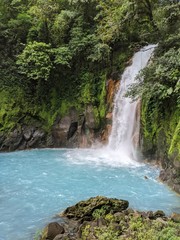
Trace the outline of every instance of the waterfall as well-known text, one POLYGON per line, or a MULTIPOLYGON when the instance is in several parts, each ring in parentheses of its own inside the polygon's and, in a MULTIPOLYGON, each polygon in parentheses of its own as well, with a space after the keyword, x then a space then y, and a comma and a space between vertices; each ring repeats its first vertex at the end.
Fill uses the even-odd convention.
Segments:
POLYGON ((120 85, 119 89, 115 97, 114 102, 114 106, 112 115, 113 119, 112 128, 111 134, 109 138, 108 149, 112 151, 118 152, 119 156, 125 160, 123 161, 128 161, 137 160, 136 149, 139 141, 140 119, 140 100, 132 102, 130 98, 123 96, 127 93, 128 88, 131 84, 135 83, 137 74, 147 65, 150 58, 156 45, 148 45, 142 49, 134 55, 132 61, 132 65, 127 67, 124 72, 121 78, 120 85))

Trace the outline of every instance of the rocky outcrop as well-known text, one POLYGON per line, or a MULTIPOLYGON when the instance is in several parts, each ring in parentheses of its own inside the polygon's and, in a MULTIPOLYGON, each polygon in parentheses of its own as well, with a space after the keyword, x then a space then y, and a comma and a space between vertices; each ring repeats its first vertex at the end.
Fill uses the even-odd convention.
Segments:
POLYGON ((54 141, 54 146, 57 147, 88 147, 92 145, 94 141, 97 136, 96 133, 100 128, 99 122, 99 118, 98 113, 96 117, 96 115, 97 111, 93 105, 89 104, 88 106, 87 104, 85 111, 82 113, 78 112, 77 108, 72 108, 70 109, 68 114, 66 114, 63 118, 59 118, 55 123, 52 129, 52 134, 54 141))
POLYGON ((172 166, 168 166, 168 167, 161 170, 160 175, 159 177, 161 181, 165 183, 169 186, 175 191, 180 194, 180 168, 175 167, 171 165, 172 166))
POLYGON ((61 215, 61 216, 69 218, 78 219, 92 219, 93 217, 94 212, 103 208, 104 209, 104 213, 108 213, 111 211, 113 213, 127 209, 129 205, 128 201, 115 199, 111 198, 101 197, 103 196, 96 196, 98 197, 87 199, 89 200, 79 202, 74 206, 67 208, 61 215))
POLYGON ((170 159, 167 155, 167 150, 166 137, 160 130, 161 139, 157 145, 153 145, 151 141, 146 141, 148 140, 143 139, 141 145, 141 149, 144 158, 148 163, 153 164, 159 165, 161 169, 160 173, 159 178, 163 183, 168 185, 172 190, 180 194, 180 162, 179 160, 175 160, 175 158, 170 159))
POLYGON ((78 129, 78 114, 75 109, 71 110, 70 109, 70 113, 62 118, 59 119, 54 125, 52 129, 52 134, 55 142, 54 143, 55 147, 67 147, 68 143, 68 140, 73 137, 78 129), (74 126, 73 128, 72 130, 72 126, 74 126))
POLYGON ((40 128, 32 126, 22 126, 6 134, 7 133, 1 133, 0 138, 0 150, 3 151, 8 151, 28 149, 38 147, 45 147, 49 146, 49 148, 52 144, 52 141, 46 133, 45 131, 40 128))
POLYGON ((3 149, 3 148, 7 149, 11 151, 17 149, 19 147, 23 140, 23 134, 22 129, 15 129, 15 130, 11 132, 6 136, 5 137, 4 135, 5 139, 1 148, 3 149))
POLYGON ((174 190, 180 194, 180 132, 180 124, 179 117, 180 113, 179 108, 176 108, 173 104, 168 106, 164 106, 161 111, 158 104, 151 105, 153 101, 148 94, 142 97, 141 116, 141 151, 143 155, 150 163, 154 160, 163 168, 160 175, 160 180, 167 184, 174 190))
POLYGON ((114 97, 119 88, 120 82, 119 80, 110 79, 107 81, 106 90, 107 93, 106 100, 108 106, 108 110, 111 112, 112 112, 113 104, 114 97))
MULTIPOLYGON (((89 199, 85 201, 82 201, 73 206, 69 207, 63 212, 59 215, 61 217, 61 221, 60 223, 56 222, 51 223, 45 228, 41 237, 41 240, 45 240, 72 239, 80 239, 80 238, 82 234, 82 230, 88 222, 89 223, 95 223, 94 227, 95 226, 97 221, 95 221, 94 221, 99 213, 107 214, 111 212, 113 214, 118 213, 116 212, 121 212, 127 209, 129 204, 128 201, 124 200, 120 200, 112 198, 108 198, 100 196, 98 196, 89 199)), ((99 219, 101 220, 98 220, 98 225, 103 225, 104 219, 99 219)))
POLYGON ((170 230, 171 230, 171 236, 174 240, 179 234, 180 214, 174 213, 169 217, 166 216, 163 211, 159 210, 155 212, 151 211, 146 212, 142 212, 131 209, 128 209, 129 202, 125 200, 121 200, 99 196, 82 201, 73 206, 69 207, 61 214, 59 219, 57 218, 57 222, 53 222, 47 225, 39 239, 42 240, 82 240, 115 239, 161 239, 161 235, 170 230), (157 235, 157 238, 153 237, 157 235))
POLYGON ((97 108, 90 104, 86 106, 84 113, 79 112, 75 107, 72 107, 66 115, 62 117, 57 117, 56 121, 52 127, 48 132, 44 130, 38 126, 20 126, 11 131, 7 133, 0 133, 0 151, 8 151, 28 149, 34 148, 55 147, 68 147, 72 148, 77 147, 90 147, 98 136, 100 128, 100 123, 99 114, 97 108))
MULTIPOLYGON (((0 133, 0 151, 8 151, 28 149, 34 148, 53 147, 57 147, 78 148, 76 147, 86 148, 92 146, 97 139, 104 144, 106 144, 111 131, 112 122, 112 118, 113 100, 116 93, 119 87, 119 80, 115 80, 113 77, 107 81, 106 88, 106 94, 107 112, 102 126, 102 119, 100 119, 100 114, 97 107, 91 104, 86 104, 84 111, 79 112, 74 106, 70 108, 66 115, 57 117, 51 129, 45 131, 40 127, 42 122, 38 122, 38 124, 31 125, 23 125, 19 126, 11 131, 7 132, 0 133)), ((119 77, 116 75, 116 79, 119 77)))

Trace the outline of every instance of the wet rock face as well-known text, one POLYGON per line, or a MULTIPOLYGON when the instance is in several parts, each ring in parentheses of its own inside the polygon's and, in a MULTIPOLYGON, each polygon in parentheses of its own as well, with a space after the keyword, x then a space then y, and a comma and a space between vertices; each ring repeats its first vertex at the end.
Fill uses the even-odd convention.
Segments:
POLYGON ((68 114, 65 116, 61 118, 61 116, 55 123, 53 127, 52 128, 52 134, 54 141, 54 147, 78 147, 79 145, 80 138, 81 132, 80 130, 82 126, 83 118, 84 120, 84 115, 80 115, 77 110, 74 107, 70 109, 68 114))
POLYGON ((71 120, 70 116, 66 116, 64 117, 53 127, 52 132, 53 136, 55 140, 55 147, 66 147, 67 145, 67 139, 69 128, 71 124, 71 120))
POLYGON ((99 127, 98 124, 98 118, 97 120, 95 115, 93 106, 91 104, 86 107, 85 115, 85 119, 86 125, 88 129, 97 129, 99 127))
POLYGON ((12 151, 18 148, 18 147, 21 143, 23 138, 22 130, 20 129, 15 129, 14 131, 10 132, 7 136, 4 141, 3 146, 6 150, 7 147, 10 151, 12 151))
POLYGON ((67 115, 63 117, 58 119, 55 123, 52 129, 52 134, 54 141, 54 147, 90 147, 94 141, 95 137, 95 132, 99 126, 98 126, 93 107, 92 105, 88 105, 84 112, 83 113, 79 113, 74 107, 70 109, 68 114, 67 115))
POLYGON ((69 128, 67 136, 67 140, 68 140, 73 137, 78 128, 78 122, 72 122, 69 128))
POLYGON ((26 141, 30 140, 30 139, 32 136, 35 130, 36 129, 32 126, 33 127, 29 126, 31 127, 26 126, 24 127, 23 128, 23 132, 24 138, 26 141))
POLYGON ((97 108, 92 105, 93 104, 88 104, 84 110, 84 112, 79 113, 75 107, 72 107, 67 114, 63 117, 59 117, 55 123, 52 129, 52 134, 54 141, 54 147, 79 147, 83 148, 86 147, 90 147, 94 142, 96 138, 106 144, 111 131, 112 120, 112 116, 113 100, 116 93, 119 87, 120 82, 118 80, 108 79, 106 89, 107 94, 106 98, 107 106, 107 114, 105 120, 106 123, 103 132, 100 130, 101 126, 99 115, 97 108))
POLYGON ((46 133, 41 129, 37 128, 33 126, 21 126, 23 127, 14 130, 8 133, 9 134, 2 133, 0 137, 0 149, 1 151, 5 151, 22 150, 37 147, 43 147, 47 146, 46 139, 46 133))
MULTIPOLYGON (((118 80, 109 79, 107 82, 107 86, 106 88, 107 94, 106 101, 108 105, 109 111, 111 112, 112 110, 114 97, 118 90, 120 85, 120 81, 118 80)), ((118 79, 117 77, 116 79, 118 79)))
POLYGON ((33 132, 35 133, 33 133, 31 138, 27 143, 28 149, 30 146, 30 148, 35 146, 37 145, 41 145, 39 144, 41 143, 37 144, 39 140, 40 141, 41 141, 45 135, 45 132, 43 130, 39 129, 38 129, 33 132))
POLYGON ((39 127, 33 126, 23 126, 19 127, 8 133, 0 133, 0 151, 8 151, 28 149, 34 148, 55 147, 68 147, 72 148, 79 147, 89 147, 93 144, 95 139, 97 136, 98 121, 97 121, 94 110, 92 105, 88 105, 83 113, 79 113, 74 107, 70 109, 68 114, 63 117, 58 117, 51 129, 48 133, 39 127))
POLYGON ((162 170, 161 170, 159 178, 160 178, 160 180, 168 185, 176 192, 180 194, 180 168, 173 168, 175 167, 171 165, 166 168, 162 170))
POLYGON ((37 126, 29 125, 31 126, 21 126, 7 134, 8 133, 0 133, 0 151, 7 151, 20 150, 32 148, 55 147, 79 147, 84 148, 91 147, 95 140, 102 141, 102 143, 107 143, 111 131, 112 117, 112 112, 113 102, 114 96, 117 91, 119 87, 119 81, 112 77, 111 79, 107 81, 106 91, 107 93, 106 99, 107 105, 107 114, 105 120, 106 124, 103 133, 101 127, 101 121, 97 107, 91 104, 87 104, 83 112, 79 112, 75 107, 70 108, 68 113, 64 116, 58 116, 51 129, 48 133, 41 129, 40 124, 42 123, 38 122, 37 126))

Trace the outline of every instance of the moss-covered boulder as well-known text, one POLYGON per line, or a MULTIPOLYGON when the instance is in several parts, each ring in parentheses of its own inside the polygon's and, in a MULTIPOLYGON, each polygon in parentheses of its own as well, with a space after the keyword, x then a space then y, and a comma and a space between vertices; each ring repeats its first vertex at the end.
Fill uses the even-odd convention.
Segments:
POLYGON ((67 209, 60 215, 64 217, 77 219, 84 218, 93 219, 95 215, 102 212, 104 214, 119 212, 127 209, 129 205, 128 201, 124 200, 121 200, 113 198, 108 198, 101 196, 96 196, 98 197, 93 197, 85 201, 81 201, 75 205, 67 208, 67 209))
POLYGON ((178 240, 180 231, 179 213, 173 213, 170 217, 166 216, 163 211, 159 210, 155 212, 150 211, 146 212, 143 212, 131 209, 127 209, 128 205, 128 201, 111 198, 102 197, 101 195, 96 197, 93 197, 85 201, 82 201, 73 206, 69 207, 61 214, 61 218, 56 220, 58 222, 53 222, 47 225, 39 239, 42 240, 135 240, 148 240, 171 239, 178 240))

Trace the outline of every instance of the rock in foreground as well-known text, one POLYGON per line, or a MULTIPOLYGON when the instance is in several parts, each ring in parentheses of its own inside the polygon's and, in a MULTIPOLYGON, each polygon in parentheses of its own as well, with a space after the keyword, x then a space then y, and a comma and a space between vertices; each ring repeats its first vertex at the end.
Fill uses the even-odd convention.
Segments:
POLYGON ((81 201, 75 205, 71 207, 69 207, 60 215, 63 217, 71 218, 75 219, 79 219, 92 220, 93 218, 93 216, 98 210, 103 212, 104 214, 108 214, 109 212, 113 213, 125 210, 127 209, 129 205, 128 201, 115 199, 113 198, 108 198, 100 196, 96 196, 98 197, 91 198, 85 201, 81 201))
POLYGON ((103 196, 96 196, 98 197, 91 198, 85 201, 82 201, 73 206, 67 208, 64 212, 60 214, 57 222, 49 223, 47 227, 43 231, 43 235, 38 239, 43 240, 108 240, 119 240, 123 239, 129 240, 140 239, 144 240, 149 239, 154 240, 163 239, 165 240, 170 238, 178 240, 180 235, 180 229, 179 214, 176 214, 176 217, 168 217, 161 211, 151 212, 153 211, 145 212, 140 212, 132 209, 128 209, 128 201, 111 198, 101 197, 103 196))

